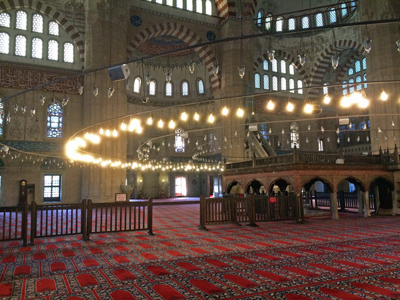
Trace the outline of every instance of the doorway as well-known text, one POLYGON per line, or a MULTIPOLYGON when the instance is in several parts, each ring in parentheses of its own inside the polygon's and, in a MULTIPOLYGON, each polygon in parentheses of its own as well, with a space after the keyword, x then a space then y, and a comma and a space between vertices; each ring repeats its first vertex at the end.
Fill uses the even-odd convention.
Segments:
POLYGON ((187 196, 187 190, 186 177, 175 177, 175 196, 178 197, 183 197, 187 196))

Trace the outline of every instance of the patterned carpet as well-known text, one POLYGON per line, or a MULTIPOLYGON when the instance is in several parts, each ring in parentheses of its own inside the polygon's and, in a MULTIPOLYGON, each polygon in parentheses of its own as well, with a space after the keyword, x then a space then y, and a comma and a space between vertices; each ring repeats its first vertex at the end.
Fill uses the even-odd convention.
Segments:
POLYGON ((295 224, 291 221, 262 223, 257 227, 228 225, 210 226, 207 232, 197 230, 199 219, 198 205, 154 206, 154 235, 150 236, 143 232, 130 232, 114 234, 94 234, 87 243, 78 236, 36 239, 34 246, 23 247, 21 242, 0 242, 0 297, 7 299, 123 299, 299 299, 400 299, 400 220, 398 216, 378 216, 364 218, 356 214, 340 213, 341 220, 331 220, 329 216, 308 218, 305 224, 295 224))

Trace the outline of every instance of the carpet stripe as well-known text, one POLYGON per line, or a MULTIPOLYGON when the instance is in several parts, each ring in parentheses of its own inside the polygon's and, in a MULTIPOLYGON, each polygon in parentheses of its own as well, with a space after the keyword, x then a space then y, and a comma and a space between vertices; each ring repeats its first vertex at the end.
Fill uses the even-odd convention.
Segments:
POLYGON ((332 296, 337 297, 344 300, 364 300, 366 299, 361 297, 342 291, 337 289, 327 288, 322 287, 321 289, 320 287, 320 291, 324 293, 332 296))
POLYGON ((351 282, 351 285, 361 289, 370 291, 372 292, 381 294, 385 296, 390 297, 394 299, 399 299, 400 297, 400 293, 396 292, 383 288, 366 283, 356 282, 351 282))

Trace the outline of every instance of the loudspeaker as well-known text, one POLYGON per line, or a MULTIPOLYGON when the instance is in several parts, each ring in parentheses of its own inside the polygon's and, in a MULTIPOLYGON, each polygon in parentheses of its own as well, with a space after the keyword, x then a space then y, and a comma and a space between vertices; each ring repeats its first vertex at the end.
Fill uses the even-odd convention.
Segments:
POLYGON ((130 70, 128 66, 125 64, 123 64, 119 66, 112 67, 108 69, 109 75, 112 81, 117 81, 121 80, 126 79, 128 78, 130 74, 130 70))

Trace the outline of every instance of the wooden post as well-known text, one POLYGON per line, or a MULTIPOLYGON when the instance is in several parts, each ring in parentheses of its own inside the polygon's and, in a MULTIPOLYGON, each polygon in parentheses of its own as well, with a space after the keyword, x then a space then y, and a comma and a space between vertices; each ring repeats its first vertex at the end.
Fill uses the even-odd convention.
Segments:
POLYGON ((201 196, 200 199, 200 224, 198 228, 201 230, 205 230, 206 232, 207 228, 205 227, 206 219, 206 200, 204 196, 201 196))
POLYGON ((90 234, 92 231, 92 201, 91 199, 87 199, 87 207, 86 212, 87 210, 87 215, 86 220, 87 218, 86 235, 86 240, 90 240, 90 234))
POLYGON ((251 195, 247 197, 246 198, 248 210, 249 220, 249 224, 247 225, 255 227, 258 225, 255 223, 256 215, 255 206, 255 202, 254 195, 251 195))
POLYGON ((87 210, 87 206, 86 199, 82 199, 81 204, 81 231, 83 240, 86 241, 88 240, 87 231, 87 222, 86 218, 87 210))
POLYGON ((27 238, 28 214, 28 202, 26 201, 23 205, 21 228, 21 236, 23 240, 23 245, 26 246, 27 244, 27 238))
POLYGON ((153 235, 152 225, 153 223, 153 207, 152 198, 149 198, 148 201, 148 214, 147 218, 148 224, 148 233, 149 235, 153 235))
POLYGON ((33 200, 31 203, 31 226, 30 243, 32 245, 34 245, 34 240, 36 236, 37 226, 37 205, 35 201, 33 200))

